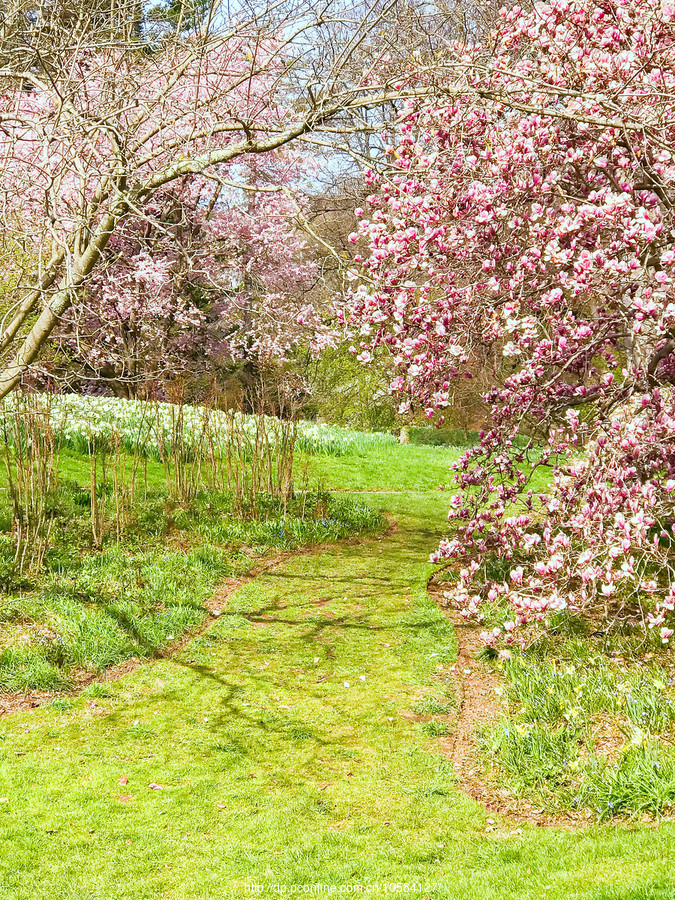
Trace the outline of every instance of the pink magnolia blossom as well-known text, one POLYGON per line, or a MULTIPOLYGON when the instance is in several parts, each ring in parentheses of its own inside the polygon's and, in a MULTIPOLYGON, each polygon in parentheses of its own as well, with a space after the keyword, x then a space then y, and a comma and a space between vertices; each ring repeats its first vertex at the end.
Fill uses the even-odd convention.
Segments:
MULTIPOLYGON (((454 468, 458 490, 449 510, 457 534, 442 543, 432 559, 474 560, 477 564, 450 597, 469 614, 480 617, 482 604, 508 601, 514 626, 510 639, 525 627, 544 628, 558 613, 592 611, 642 621, 641 607, 660 625, 672 609, 675 572, 671 550, 675 514, 675 140, 675 7, 628 0, 549 0, 528 13, 517 6, 505 11, 488 47, 455 47, 446 63, 450 76, 434 101, 410 101, 401 119, 388 178, 369 172, 370 208, 359 220, 359 249, 368 280, 352 294, 349 318, 354 327, 370 323, 355 351, 389 350, 397 373, 392 386, 404 409, 417 408, 438 419, 452 399, 456 380, 491 370, 494 386, 484 396, 493 420, 454 468), (496 582, 485 562, 497 555, 511 578, 496 582), (547 489, 533 488, 537 468, 551 475, 547 489)), ((504 635, 485 631, 482 639, 493 647, 504 635)), ((421 71, 410 76, 411 84, 429 76, 421 71)))

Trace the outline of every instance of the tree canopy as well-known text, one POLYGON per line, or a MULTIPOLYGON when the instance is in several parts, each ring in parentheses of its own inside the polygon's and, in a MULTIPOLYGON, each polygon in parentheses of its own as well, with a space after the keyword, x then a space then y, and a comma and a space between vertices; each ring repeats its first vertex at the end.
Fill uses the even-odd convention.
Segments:
POLYGON ((675 324, 674 161, 675 7, 668 3, 645 5, 634 0, 554 0, 528 11, 516 6, 504 11, 490 42, 454 47, 440 65, 419 66, 408 84, 434 84, 434 98, 411 101, 390 151, 391 173, 370 172, 372 194, 354 242, 360 246, 366 278, 353 295, 350 316, 361 332, 360 357, 366 362, 378 346, 389 350, 399 371, 392 385, 405 409, 413 402, 437 420, 450 402, 453 382, 489 368, 493 385, 486 395, 493 423, 459 464, 450 517, 459 525, 457 536, 443 543, 435 559, 459 557, 467 560, 453 597, 469 615, 487 603, 504 607, 503 624, 484 634, 486 643, 513 642, 520 626, 546 624, 554 612, 599 608, 631 616, 644 602, 651 610, 649 621, 667 641, 673 631, 663 622, 675 603, 675 572, 671 555, 675 469, 675 324), (542 490, 537 470, 552 471, 551 489, 542 490))

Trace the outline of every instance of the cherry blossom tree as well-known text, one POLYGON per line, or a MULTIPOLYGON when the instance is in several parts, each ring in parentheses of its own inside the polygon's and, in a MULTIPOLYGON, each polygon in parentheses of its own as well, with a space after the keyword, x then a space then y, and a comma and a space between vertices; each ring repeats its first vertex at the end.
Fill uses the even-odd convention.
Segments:
POLYGON ((232 188, 234 174, 221 166, 206 176, 193 176, 161 190, 145 205, 142 216, 129 215, 118 233, 112 236, 80 302, 66 313, 54 334, 57 354, 42 364, 50 375, 58 371, 60 383, 77 388, 108 389, 122 396, 161 392, 169 381, 186 378, 193 381, 246 368, 249 377, 287 358, 300 342, 316 354, 332 338, 325 319, 332 309, 314 289, 319 276, 317 259, 294 222, 303 205, 302 184, 311 165, 305 154, 286 152, 267 155, 237 166, 237 188, 232 188))
POLYGON ((489 369, 494 387, 485 394, 493 422, 455 467, 459 492, 452 498, 450 517, 457 529, 433 557, 464 561, 452 597, 467 615, 483 616, 489 607, 499 623, 482 635, 487 644, 523 642, 528 628, 538 631, 564 612, 600 614, 608 624, 617 617, 651 626, 665 643, 673 633, 667 618, 675 607, 675 562, 671 551, 675 513, 675 189, 675 4, 632 0, 550 0, 528 12, 516 6, 504 11, 492 39, 480 45, 449 47, 443 66, 417 67, 409 83, 434 85, 435 99, 409 102, 390 153, 390 174, 369 173, 372 193, 355 241, 365 273, 347 314, 361 344, 355 350, 364 362, 384 347, 399 370, 392 386, 405 410, 416 404, 438 422, 451 400, 453 383, 489 369))
POLYGON ((183 181, 274 152, 311 133, 350 133, 364 126, 359 113, 397 100, 406 94, 376 57, 363 58, 359 48, 395 2, 374 10, 341 4, 331 5, 279 2, 252 5, 253 12, 230 14, 226 3, 197 4, 184 20, 181 3, 171 7, 177 14, 144 21, 142 4, 103 4, 95 17, 83 14, 86 4, 21 1, 7 7, 0 30, 0 207, 5 225, 0 260, 5 281, 14 286, 0 326, 0 398, 18 384, 66 313, 79 306, 104 262, 109 243, 132 217, 142 218, 170 192, 181 193, 183 181), (321 44, 322 36, 341 32, 346 35, 342 45, 321 44))

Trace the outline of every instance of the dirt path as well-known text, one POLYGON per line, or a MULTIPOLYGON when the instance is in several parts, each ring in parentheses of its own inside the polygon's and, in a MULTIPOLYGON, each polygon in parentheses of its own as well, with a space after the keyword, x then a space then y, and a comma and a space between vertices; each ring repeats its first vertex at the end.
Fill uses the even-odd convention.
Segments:
POLYGON ((514 824, 528 823, 543 827, 584 828, 592 817, 588 811, 555 815, 538 808, 526 800, 514 797, 510 791, 496 782, 486 779, 476 743, 476 734, 482 728, 492 726, 499 720, 500 708, 498 690, 502 682, 492 667, 477 657, 481 647, 480 626, 467 622, 446 601, 443 588, 433 576, 428 583, 428 592, 454 627, 457 636, 458 650, 456 668, 456 686, 459 706, 454 732, 444 743, 443 750, 451 759, 462 790, 488 810, 506 818, 514 824))

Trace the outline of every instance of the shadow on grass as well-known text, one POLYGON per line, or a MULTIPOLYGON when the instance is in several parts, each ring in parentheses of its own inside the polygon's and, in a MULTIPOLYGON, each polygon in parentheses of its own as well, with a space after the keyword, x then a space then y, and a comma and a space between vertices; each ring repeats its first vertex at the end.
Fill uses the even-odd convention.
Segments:
MULTIPOLYGON (((339 735, 332 739, 318 732, 315 728, 296 716, 285 716, 277 710, 272 712, 258 708, 249 711, 237 700, 246 694, 246 689, 243 685, 234 683, 208 666, 175 657, 172 662, 217 686, 220 692, 216 707, 209 716, 209 732, 214 738, 214 751, 221 749, 218 745, 224 745, 226 750, 235 742, 237 746, 237 755, 256 763, 260 762, 260 745, 255 743, 260 736, 267 742, 266 755, 273 753, 285 754, 289 743, 296 745, 301 741, 309 750, 304 757, 304 765, 319 762, 319 754, 325 753, 325 749, 342 744, 343 737, 339 735), (245 743, 247 736, 254 739, 254 746, 248 747, 245 743), (240 732, 233 736, 232 730, 240 732)), ((180 702, 181 694, 174 692, 162 692, 162 699, 180 702)), ((290 785, 295 779, 290 772, 287 781, 290 785)))
POLYGON ((337 577, 332 574, 323 575, 315 573, 299 574, 273 571, 265 573, 265 577, 272 579, 306 581, 306 582, 317 581, 328 581, 332 584, 347 584, 352 586, 357 582, 358 584, 369 583, 385 584, 393 588, 410 583, 403 579, 399 581, 386 576, 381 576, 364 573, 355 573, 342 577, 337 577))
POLYGON ((325 629, 360 630, 378 632, 393 632, 414 631, 419 632, 423 630, 437 628, 439 624, 439 620, 431 620, 413 623, 406 623, 403 627, 399 624, 373 624, 367 619, 353 619, 349 616, 338 616, 334 618, 313 618, 309 616, 299 619, 271 615, 280 609, 276 606, 270 606, 251 612, 238 614, 254 625, 278 625, 302 627, 308 627, 306 632, 298 637, 302 640, 308 641, 314 639, 325 629))

